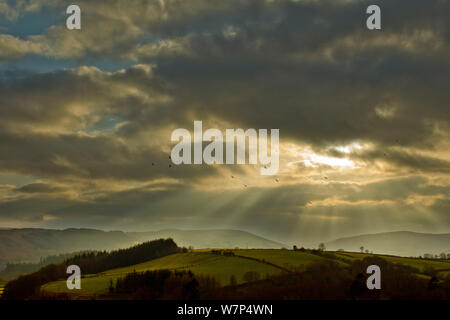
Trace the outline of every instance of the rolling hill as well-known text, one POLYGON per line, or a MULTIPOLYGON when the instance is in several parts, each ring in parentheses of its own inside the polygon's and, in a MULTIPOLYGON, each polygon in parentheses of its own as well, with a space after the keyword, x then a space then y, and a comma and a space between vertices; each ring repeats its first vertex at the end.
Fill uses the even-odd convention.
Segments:
POLYGON ((237 247, 250 248, 280 248, 284 245, 247 232, 234 230, 164 230, 152 232, 138 232, 104 231, 92 229, 68 229, 62 230, 40 229, 8 229, 0 231, 0 269, 4 268, 7 262, 36 262, 42 257, 58 254, 86 250, 109 250, 128 247, 141 242, 163 238, 173 238, 179 246, 192 246, 196 248, 233 248, 237 247))
POLYGON ((184 247, 192 246, 197 249, 204 248, 250 248, 273 249, 279 249, 287 246, 285 245, 244 231, 236 230, 186 230, 169 229, 153 232, 136 232, 126 233, 139 241, 145 241, 162 238, 172 238, 179 246, 184 247))
POLYGON ((72 229, 60 230, 38 229, 11 229, 7 230, 0 230, 0 267, 8 262, 24 261, 29 262, 33 262, 37 261, 42 257, 64 253, 86 250, 114 249, 114 248, 130 246, 134 243, 134 239, 119 231, 114 231, 106 232, 98 230, 88 229, 72 229))
POLYGON ((450 253, 450 234, 435 234, 408 232, 403 231, 401 232, 394 232, 371 234, 342 238, 326 243, 327 249, 334 250, 343 249, 347 251, 352 251, 359 252, 361 246, 372 252, 380 254, 387 254, 405 256, 422 256, 426 253, 435 254, 446 253, 450 253))
MULTIPOLYGON (((81 290, 76 292, 67 288, 65 279, 48 283, 40 288, 46 293, 65 293, 72 294, 81 299, 108 293, 109 284, 129 273, 166 269, 173 270, 191 270, 194 274, 211 276, 216 278, 222 286, 230 284, 230 279, 233 275, 239 284, 245 283, 244 274, 249 271, 256 271, 264 279, 266 275, 273 275, 288 274, 293 271, 303 271, 312 264, 323 261, 333 261, 344 268, 348 266, 350 261, 360 260, 367 256, 374 256, 369 254, 342 252, 328 252, 325 256, 313 254, 308 252, 274 249, 235 249, 226 251, 232 251, 234 255, 215 254, 210 250, 196 250, 186 253, 177 253, 153 260, 130 266, 108 270, 97 274, 85 275, 82 279, 81 290)), ((390 256, 376 255, 393 263, 398 263, 416 268, 422 273, 428 267, 432 267, 439 272, 446 273, 450 268, 450 261, 440 261, 390 256)), ((424 275, 419 275, 423 277, 428 278, 424 275)))
MULTIPOLYGON (((234 230, 184 230, 170 229, 157 231, 143 232, 104 231, 92 229, 68 229, 62 230, 40 229, 0 229, 0 269, 4 268, 7 262, 35 262, 46 256, 85 250, 108 250, 128 247, 137 243, 163 238, 172 238, 180 246, 188 247, 192 245, 195 249, 208 248, 248 248, 277 249, 288 246, 244 231, 234 230)), ((326 243, 327 250, 345 249, 347 251, 359 252, 361 246, 370 251, 380 254, 387 254, 405 256, 418 256, 427 253, 438 254, 442 252, 450 253, 450 234, 431 234, 408 232, 392 232, 386 233, 363 235, 339 239, 326 243)))
MULTIPOLYGON (((86 295, 103 294, 107 292, 111 280, 115 281, 116 279, 134 271, 139 272, 164 269, 175 270, 190 270, 195 274, 212 276, 216 278, 222 286, 229 284, 231 276, 235 276, 237 283, 244 283, 243 276, 248 271, 257 271, 263 279, 266 275, 270 275, 286 273, 285 268, 303 268, 312 263, 327 259, 308 253, 296 252, 289 250, 263 249, 246 249, 244 250, 232 250, 236 256, 217 255, 205 250, 197 250, 187 253, 177 253, 161 258, 123 268, 109 270, 98 274, 88 275, 82 279, 82 285, 81 294, 86 295)), ((65 280, 48 283, 41 288, 45 291, 55 293, 73 293, 73 291, 67 289, 65 280)))

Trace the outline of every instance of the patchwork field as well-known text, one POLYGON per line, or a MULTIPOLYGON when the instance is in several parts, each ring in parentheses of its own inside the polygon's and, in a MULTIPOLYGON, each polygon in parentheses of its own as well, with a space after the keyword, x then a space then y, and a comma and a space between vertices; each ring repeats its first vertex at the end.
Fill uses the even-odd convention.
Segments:
MULTIPOLYGON (((390 262, 394 263, 398 263, 416 268, 423 272, 427 267, 431 267, 438 271, 446 272, 450 271, 450 261, 438 260, 430 260, 414 258, 402 257, 393 256, 385 255, 376 255, 390 262)), ((365 257, 374 255, 370 254, 350 252, 335 252, 335 255, 342 258, 350 260, 359 260, 365 257)))
MULTIPOLYGON (((329 259, 306 252, 275 249, 237 249, 232 250, 235 256, 231 256, 215 254, 208 250, 198 250, 187 253, 178 253, 132 266, 110 270, 97 274, 83 276, 81 284, 82 288, 77 294, 82 295, 99 295, 107 293, 111 282, 134 271, 139 272, 162 269, 177 270, 189 270, 198 275, 207 275, 215 277, 222 285, 230 284, 230 279, 233 275, 239 283, 244 283, 243 276, 248 271, 257 271, 263 279, 267 275, 284 273, 294 270, 301 270, 313 263, 326 260, 333 260, 338 263, 345 265, 342 259, 353 260, 361 259, 373 255, 350 252, 328 252, 329 259), (331 259, 334 253, 336 259, 331 259)), ((380 255, 380 257, 392 262, 416 267, 422 272, 428 267, 432 267, 436 270, 447 274, 450 270, 450 262, 444 261, 436 261, 380 255)), ((41 289, 46 292, 57 293, 75 293, 67 288, 65 279, 44 285, 41 289)))
MULTIPOLYGON (((279 274, 285 272, 281 269, 294 267, 303 268, 309 264, 325 259, 318 256, 302 252, 295 252, 288 250, 256 249, 254 250, 232 250, 237 256, 230 256, 218 255, 203 251, 196 251, 188 253, 180 253, 128 267, 109 270, 95 275, 87 275, 82 278, 81 287, 82 285, 81 294, 101 294, 107 292, 111 281, 124 276, 128 273, 135 271, 140 272, 151 270, 165 269, 174 270, 190 270, 196 274, 213 276, 223 285, 230 283, 230 278, 234 275, 238 283, 244 283, 243 276, 248 271, 255 271, 259 273, 262 278, 268 275, 279 274), (251 260, 243 257, 248 257, 261 260, 259 261, 251 260), (265 261, 274 264, 275 266, 265 263, 265 261)), ((74 293, 67 288, 65 279, 44 285, 41 289, 46 292, 61 293, 74 293)))
MULTIPOLYGON (((317 255, 306 252, 288 250, 270 249, 263 250, 255 249, 238 249, 233 251, 236 255, 241 256, 258 259, 259 260, 269 262, 287 269, 292 270, 300 271, 306 268, 306 266, 312 263, 321 261, 326 260, 331 260, 317 255)), ((333 260, 340 264, 346 264, 338 260, 333 260)))

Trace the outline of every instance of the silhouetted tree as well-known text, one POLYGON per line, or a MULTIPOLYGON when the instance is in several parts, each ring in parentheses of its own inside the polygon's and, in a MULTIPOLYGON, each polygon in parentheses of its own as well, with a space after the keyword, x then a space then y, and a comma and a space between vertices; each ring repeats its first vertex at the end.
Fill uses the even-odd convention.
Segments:
POLYGON ((438 289, 439 286, 437 277, 435 276, 433 276, 429 281, 428 286, 428 290, 430 290, 430 291, 438 289))
POLYGON ((436 277, 438 272, 437 271, 436 269, 431 266, 426 266, 424 269, 424 274, 426 274, 432 277, 436 277))
POLYGON ((110 294, 114 293, 114 288, 113 281, 111 278, 110 281, 109 292, 110 294))
POLYGON ((235 253, 233 251, 225 250, 227 251, 223 251, 223 255, 226 256, 235 256, 235 253))
POLYGON ((246 282, 251 282, 256 281, 260 279, 260 274, 258 272, 254 271, 249 271, 244 274, 243 279, 246 282))
POLYGON ((183 286, 184 292, 184 298, 188 300, 195 300, 199 298, 199 283, 193 275, 191 275, 190 278, 191 278, 189 282, 188 282, 183 286))
POLYGON ((349 290, 349 295, 350 299, 355 300, 357 300, 363 297, 367 290, 367 288, 364 275, 362 273, 358 273, 355 279, 352 283, 349 290))
POLYGON ((235 286, 237 283, 237 281, 235 275, 231 275, 230 280, 230 284, 231 286, 235 286))

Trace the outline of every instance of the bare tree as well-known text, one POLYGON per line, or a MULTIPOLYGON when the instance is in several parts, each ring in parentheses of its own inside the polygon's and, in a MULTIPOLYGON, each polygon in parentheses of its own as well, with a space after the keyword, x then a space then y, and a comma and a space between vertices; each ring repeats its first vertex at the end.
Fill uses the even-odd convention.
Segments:
POLYGON ((365 252, 364 251, 364 246, 361 246, 360 249, 361 253, 365 252))
POLYGON ((256 271, 248 271, 244 274, 243 279, 246 282, 251 282, 256 281, 260 279, 260 273, 256 271))

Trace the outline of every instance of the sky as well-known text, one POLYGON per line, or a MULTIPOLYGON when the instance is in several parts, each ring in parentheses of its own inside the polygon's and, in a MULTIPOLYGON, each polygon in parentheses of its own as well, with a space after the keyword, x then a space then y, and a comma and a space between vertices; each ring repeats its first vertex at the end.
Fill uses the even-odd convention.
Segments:
POLYGON ((284 242, 326 241, 343 236, 402 230, 437 233, 450 233, 450 0, 388 0, 367 1, 347 0, 89 0, 7 0, 0 2, 0 227, 31 227, 54 228, 84 227, 108 230, 145 231, 169 228, 192 229, 241 229, 284 242), (280 167, 276 176, 261 176, 259 165, 171 165, 172 131, 180 127, 192 131, 194 120, 202 120, 204 128, 280 129, 280 167), (375 2, 381 8, 382 30, 368 30, 366 8, 375 2), (68 30, 66 9, 72 3, 81 7, 82 30, 68 30))

